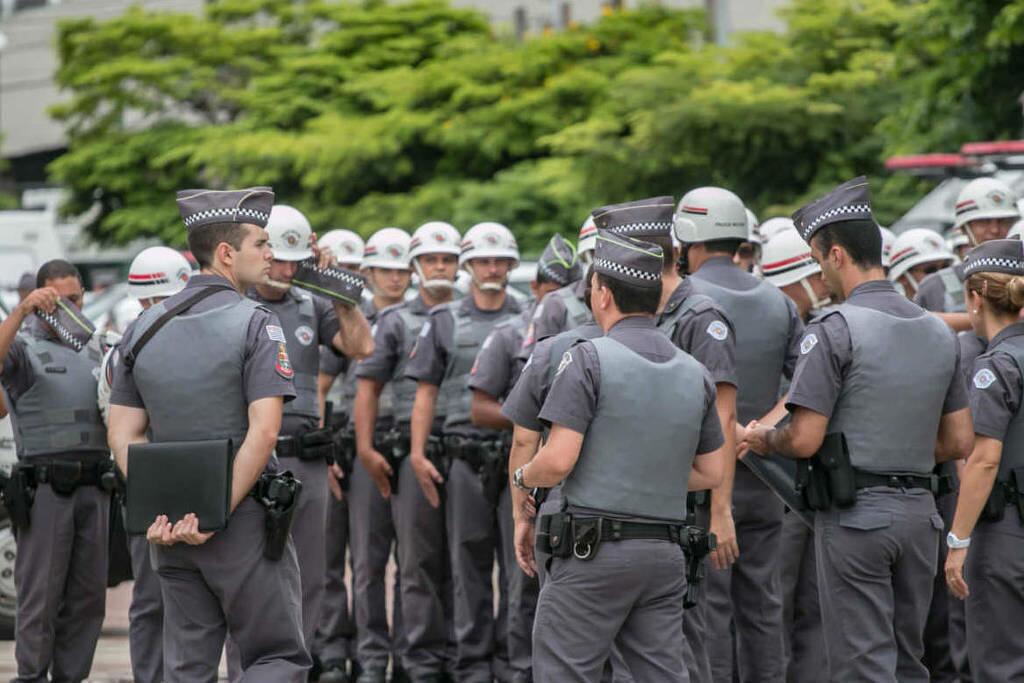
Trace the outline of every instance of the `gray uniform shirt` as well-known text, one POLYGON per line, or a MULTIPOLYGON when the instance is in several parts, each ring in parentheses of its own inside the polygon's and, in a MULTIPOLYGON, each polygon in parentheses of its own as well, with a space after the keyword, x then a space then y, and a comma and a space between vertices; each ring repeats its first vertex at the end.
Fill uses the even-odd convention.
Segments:
MULTIPOLYGON (((582 343, 567 351, 559 361, 558 369, 540 413, 540 419, 547 423, 560 425, 584 435, 596 414, 600 389, 600 365, 596 349, 588 343, 582 343)), ((653 318, 645 316, 630 316, 616 323, 608 332, 607 336, 617 341, 644 358, 655 363, 665 362, 673 358, 677 352, 676 347, 655 326, 653 318)), ((705 370, 703 392, 705 400, 704 418, 696 451, 697 455, 716 451, 724 442, 721 426, 715 406, 716 391, 712 376, 705 370)), ((638 434, 643 425, 637 425, 638 434)))
POLYGON ((536 320, 532 320, 539 309, 532 307, 520 314, 522 326, 511 322, 498 326, 483 343, 475 361, 468 384, 470 389, 481 391, 496 399, 504 399, 519 377, 534 342, 536 320))
MULTIPOLYGON (((561 297, 548 295, 541 303, 538 317, 535 322, 535 338, 541 340, 559 333, 568 329, 568 311, 561 297)), ((584 277, 570 286, 578 299, 585 305, 585 292, 587 284, 584 277)))
MULTIPOLYGON (((679 348, 688 353, 707 368, 714 382, 737 385, 735 352, 736 342, 733 326, 724 313, 716 304, 713 309, 683 316, 670 340, 679 348)), ((677 304, 695 293, 693 285, 689 278, 684 278, 670 296, 665 309, 670 310, 677 304)))
MULTIPOLYGON (((806 408, 831 418, 852 359, 852 343, 848 325, 842 315, 831 315, 809 324, 800 346, 800 361, 792 378, 787 406, 791 411, 796 407, 806 408)), ((921 315, 921 309, 894 290, 887 280, 874 280, 856 286, 847 299, 848 304, 870 308, 901 318, 914 318, 921 315)), ((943 414, 954 412, 968 406, 968 400, 961 373, 954 372, 944 399, 943 414)), ((961 353, 957 344, 957 363, 961 353)))
MULTIPOLYGON (((248 403, 264 398, 282 396, 286 402, 296 397, 292 381, 293 372, 287 359, 286 343, 283 330, 277 317, 271 311, 261 308, 254 313, 249 323, 246 340, 246 359, 243 371, 243 392, 248 403)), ((193 295, 197 288, 209 286, 223 286, 223 290, 197 303, 189 312, 199 313, 237 301, 240 296, 226 279, 216 275, 199 274, 192 277, 182 292, 172 296, 167 301, 168 307, 173 307, 184 297, 193 295)), ((123 362, 115 364, 111 396, 111 404, 145 409, 131 373, 123 362)), ((168 375, 172 377, 176 369, 168 368, 168 375)), ((202 353, 201 345, 197 345, 195 352, 202 353)), ((126 330, 125 340, 132 336, 126 330)))
POLYGON ((395 379, 395 373, 403 361, 401 354, 406 342, 407 329, 397 312, 404 306, 416 314, 424 314, 430 309, 420 296, 407 303, 385 309, 373 324, 374 353, 369 357, 358 362, 356 373, 357 378, 366 378, 386 383, 395 379))
MULTIPOLYGON (((293 345, 314 343, 318 340, 328 346, 340 329, 340 323, 332 305, 321 297, 313 296, 314 315, 317 326, 316 335, 311 338, 296 329, 283 329, 290 349, 293 345)), ((301 415, 287 414, 283 416, 280 435, 297 435, 319 428, 319 419, 301 415)), ((263 298, 254 287, 246 293, 248 297, 262 304, 272 311, 278 306, 298 306, 298 303, 287 294, 281 298, 273 300, 263 298)), ((323 347, 319 351, 322 358, 323 347)))
MULTIPOLYGON (((942 276, 944 272, 951 269, 947 268, 927 276, 922 280, 914 297, 914 303, 929 311, 938 312, 947 312, 946 297, 946 286, 942 276)), ((963 283, 964 275, 962 263, 951 267, 959 280, 963 283)))
POLYGON ((1024 323, 1017 322, 1005 328, 992 339, 989 345, 990 351, 979 356, 975 362, 969 386, 971 410, 976 434, 1002 441, 1006 435, 1009 424, 1020 409, 1024 383, 1019 366, 1010 354, 995 348, 999 343, 1011 337, 1024 335, 1024 323))

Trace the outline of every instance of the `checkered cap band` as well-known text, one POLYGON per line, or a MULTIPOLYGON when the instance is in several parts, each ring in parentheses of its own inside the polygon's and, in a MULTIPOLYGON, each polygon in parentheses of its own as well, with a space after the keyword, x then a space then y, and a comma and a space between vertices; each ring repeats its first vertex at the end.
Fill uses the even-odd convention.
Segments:
POLYGON ((620 264, 616 262, 601 258, 596 258, 593 263, 595 269, 600 272, 604 272, 613 276, 616 274, 649 283, 660 281, 660 272, 655 273, 641 270, 620 264))
POLYGON ((1024 275, 1024 260, 1005 257, 982 257, 975 259, 969 259, 965 264, 963 269, 966 276, 979 272, 999 272, 1014 275, 1024 275))
POLYGON ((614 226, 607 228, 607 231, 613 234, 624 235, 645 236, 671 234, 673 222, 669 221, 655 221, 649 222, 632 223, 614 226))
POLYGON ((61 339, 76 351, 80 352, 85 348, 85 344, 60 322, 58 318, 55 314, 48 313, 41 310, 35 310, 36 315, 47 323, 57 334, 61 339))
POLYGON ((571 281, 568 272, 563 268, 554 268, 546 262, 542 260, 538 262, 538 267, 550 281, 563 286, 570 284, 571 281))
POLYGON ((265 225, 269 219, 269 213, 247 208, 217 208, 204 210, 185 216, 183 219, 184 224, 187 228, 202 222, 215 222, 208 219, 217 219, 230 217, 233 221, 239 216, 251 219, 253 223, 260 225, 265 225))
POLYGON ((809 241, 811 237, 818 227, 843 220, 850 220, 860 218, 871 219, 871 205, 866 204, 856 204, 832 208, 824 212, 811 221, 803 228, 802 235, 805 241, 809 241))

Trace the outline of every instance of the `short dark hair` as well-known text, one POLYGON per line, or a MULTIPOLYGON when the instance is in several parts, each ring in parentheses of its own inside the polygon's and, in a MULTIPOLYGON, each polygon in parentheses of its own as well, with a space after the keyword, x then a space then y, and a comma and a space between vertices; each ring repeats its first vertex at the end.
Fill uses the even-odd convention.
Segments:
POLYGON ((234 249, 239 250, 247 233, 246 225, 237 223, 214 223, 191 230, 187 237, 189 249, 201 268, 207 268, 213 265, 213 259, 216 248, 220 243, 225 242, 231 245, 234 249))
POLYGON ((598 282, 611 291, 614 300, 620 312, 626 314, 656 314, 661 296, 661 288, 641 287, 608 277, 601 273, 597 273, 598 282))
POLYGON ((705 250, 709 253, 716 253, 727 254, 734 257, 740 246, 747 240, 736 238, 726 238, 724 239, 709 240, 704 243, 705 250))
POLYGON ((812 242, 816 242, 819 249, 822 253, 826 253, 834 246, 841 247, 848 253, 854 264, 863 269, 875 267, 881 267, 882 245, 881 233, 874 221, 862 220, 851 220, 831 224, 817 232, 812 238, 812 242))
POLYGON ((641 238, 645 241, 660 247, 664 256, 662 273, 671 272, 676 267, 672 257, 674 247, 671 235, 666 234, 662 235, 652 236, 648 235, 641 238))
POLYGON ((542 268, 538 267, 534 280, 537 285, 542 285, 551 283, 556 284, 562 284, 550 278, 542 268))
POLYGON ((48 281, 70 277, 74 277, 82 283, 82 278, 80 272, 74 265, 67 261, 62 259, 55 259, 47 262, 42 265, 37 272, 36 277, 36 287, 41 288, 45 286, 48 281))

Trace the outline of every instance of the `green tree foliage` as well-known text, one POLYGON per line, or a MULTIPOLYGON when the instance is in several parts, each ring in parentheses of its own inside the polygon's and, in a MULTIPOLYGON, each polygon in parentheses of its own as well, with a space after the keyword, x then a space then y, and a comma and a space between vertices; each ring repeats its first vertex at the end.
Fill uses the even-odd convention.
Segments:
POLYGON ((650 7, 610 14, 594 24, 519 41, 496 35, 481 15, 433 0, 398 3, 265 0, 216 0, 199 17, 132 11, 113 21, 76 20, 61 27, 59 80, 70 98, 53 111, 69 131, 70 151, 51 165, 53 176, 72 190, 67 211, 80 214, 98 202, 101 209, 90 229, 100 240, 123 241, 145 233, 179 244, 183 239, 172 191, 193 186, 273 185, 280 201, 302 208, 317 228, 350 227, 366 234, 387 224, 410 228, 430 219, 447 219, 463 228, 481 220, 498 220, 512 227, 524 248, 535 249, 554 231, 573 232, 593 206, 645 196, 682 193, 696 185, 714 183, 733 188, 764 218, 784 211, 858 172, 876 176, 881 220, 892 220, 920 195, 916 181, 879 176, 887 153, 954 149, 966 139, 1016 135, 1020 126, 1019 69, 1024 60, 1024 0, 1006 3, 959 0, 794 0, 785 12, 786 32, 742 34, 729 48, 708 44, 703 13, 650 7))

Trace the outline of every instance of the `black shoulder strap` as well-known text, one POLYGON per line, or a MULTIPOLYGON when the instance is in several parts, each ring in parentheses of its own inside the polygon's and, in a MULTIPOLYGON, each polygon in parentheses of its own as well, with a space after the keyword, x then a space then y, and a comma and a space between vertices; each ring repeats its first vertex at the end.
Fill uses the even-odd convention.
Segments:
POLYGON ((202 289, 198 294, 184 299, 176 305, 163 313, 141 336, 135 343, 127 354, 123 357, 122 361, 129 370, 133 368, 136 358, 143 348, 160 329, 174 317, 186 311, 194 305, 220 291, 226 291, 226 287, 210 286, 202 289))

